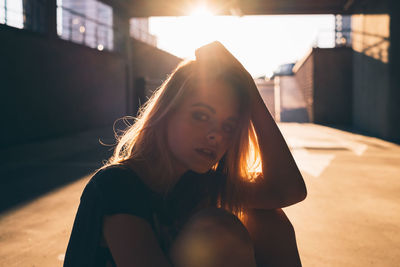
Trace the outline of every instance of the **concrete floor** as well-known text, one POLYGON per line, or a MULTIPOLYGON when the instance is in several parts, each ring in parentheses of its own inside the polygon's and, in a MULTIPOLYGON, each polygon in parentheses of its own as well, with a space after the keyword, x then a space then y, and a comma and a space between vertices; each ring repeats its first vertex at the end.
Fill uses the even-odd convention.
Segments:
MULTIPOLYGON (((367 137, 313 124, 286 123, 279 125, 304 176, 308 190, 308 198, 303 202, 285 209, 296 230, 299 248, 303 266, 400 266, 400 146, 375 138, 367 137)), ((46 267, 61 266, 81 191, 90 177, 79 174, 67 173, 72 178, 65 180, 67 184, 38 197, 26 197, 30 200, 3 211, 0 215, 0 266, 35 266, 46 267)), ((76 141, 70 140, 69 155, 52 160, 51 156, 44 159, 37 157, 27 165, 16 161, 1 165, 2 171, 34 166, 45 173, 49 166, 59 166, 55 169, 61 170, 85 167, 94 170, 103 156, 107 154, 95 147, 77 145, 79 149, 71 152, 71 148, 84 140, 97 140, 99 133, 93 132, 76 141)), ((48 146, 49 151, 55 144, 48 146)))

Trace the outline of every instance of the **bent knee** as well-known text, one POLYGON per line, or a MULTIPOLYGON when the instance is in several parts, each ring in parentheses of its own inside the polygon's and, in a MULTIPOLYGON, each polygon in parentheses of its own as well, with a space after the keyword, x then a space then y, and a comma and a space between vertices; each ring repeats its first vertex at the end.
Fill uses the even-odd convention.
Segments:
POLYGON ((227 261, 231 260, 230 266, 255 266, 254 251, 249 233, 245 227, 237 217, 230 213, 221 209, 213 208, 201 211, 191 218, 175 242, 172 252, 175 263, 179 266, 227 266, 227 261))
POLYGON ((187 229, 210 235, 211 238, 212 237, 221 238, 221 234, 227 236, 237 239, 243 243, 247 243, 251 242, 249 234, 246 228, 238 218, 233 214, 225 210, 218 208, 210 208, 201 211, 193 216, 189 221, 187 225, 187 229), (211 237, 213 233, 216 235, 211 237))

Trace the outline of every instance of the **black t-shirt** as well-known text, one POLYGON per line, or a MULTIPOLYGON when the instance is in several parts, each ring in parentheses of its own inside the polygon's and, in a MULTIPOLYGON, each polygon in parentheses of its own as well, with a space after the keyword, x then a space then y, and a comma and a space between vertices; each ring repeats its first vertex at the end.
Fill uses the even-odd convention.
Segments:
POLYGON ((134 171, 127 167, 120 165, 108 167, 97 172, 91 179, 83 191, 71 234, 64 262, 64 267, 73 266, 115 266, 110 252, 106 244, 102 240, 103 216, 115 214, 129 214, 143 218, 150 224, 159 242, 160 246, 167 255, 169 247, 184 224, 192 215, 202 208, 216 206, 218 191, 224 179, 213 172, 205 174, 197 174, 193 172, 188 172, 184 174, 175 186, 166 196, 151 190, 134 171))

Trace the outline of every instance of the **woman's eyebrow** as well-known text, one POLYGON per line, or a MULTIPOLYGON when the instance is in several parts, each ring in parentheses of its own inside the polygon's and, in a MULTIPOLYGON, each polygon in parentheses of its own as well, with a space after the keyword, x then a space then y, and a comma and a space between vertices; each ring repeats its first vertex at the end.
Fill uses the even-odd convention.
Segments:
POLYGON ((208 105, 204 103, 196 103, 191 106, 196 107, 200 107, 198 106, 203 107, 209 109, 211 112, 215 114, 216 113, 215 109, 208 105))
MULTIPOLYGON (((208 109, 214 114, 216 113, 215 109, 208 105, 204 103, 196 103, 191 106, 193 107, 203 107, 208 109)), ((239 120, 240 119, 234 116, 229 118, 227 119, 232 122, 237 123, 239 120)))

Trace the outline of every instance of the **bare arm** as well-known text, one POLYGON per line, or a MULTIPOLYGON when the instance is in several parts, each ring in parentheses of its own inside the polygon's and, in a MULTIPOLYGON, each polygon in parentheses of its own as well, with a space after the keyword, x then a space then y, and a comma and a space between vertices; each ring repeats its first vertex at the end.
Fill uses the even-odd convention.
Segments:
POLYGON ((261 154, 262 166, 262 175, 257 179, 255 183, 246 183, 244 186, 246 187, 244 199, 244 203, 250 208, 267 209, 273 209, 288 206, 303 200, 306 196, 306 188, 301 174, 280 131, 265 105, 252 79, 249 83, 252 99, 252 120, 256 133, 261 154))
POLYGON ((149 223, 139 217, 126 214, 115 214, 117 215, 107 216, 104 220, 103 233, 114 260, 117 266, 120 267, 172 267, 158 244, 158 243, 149 223))

